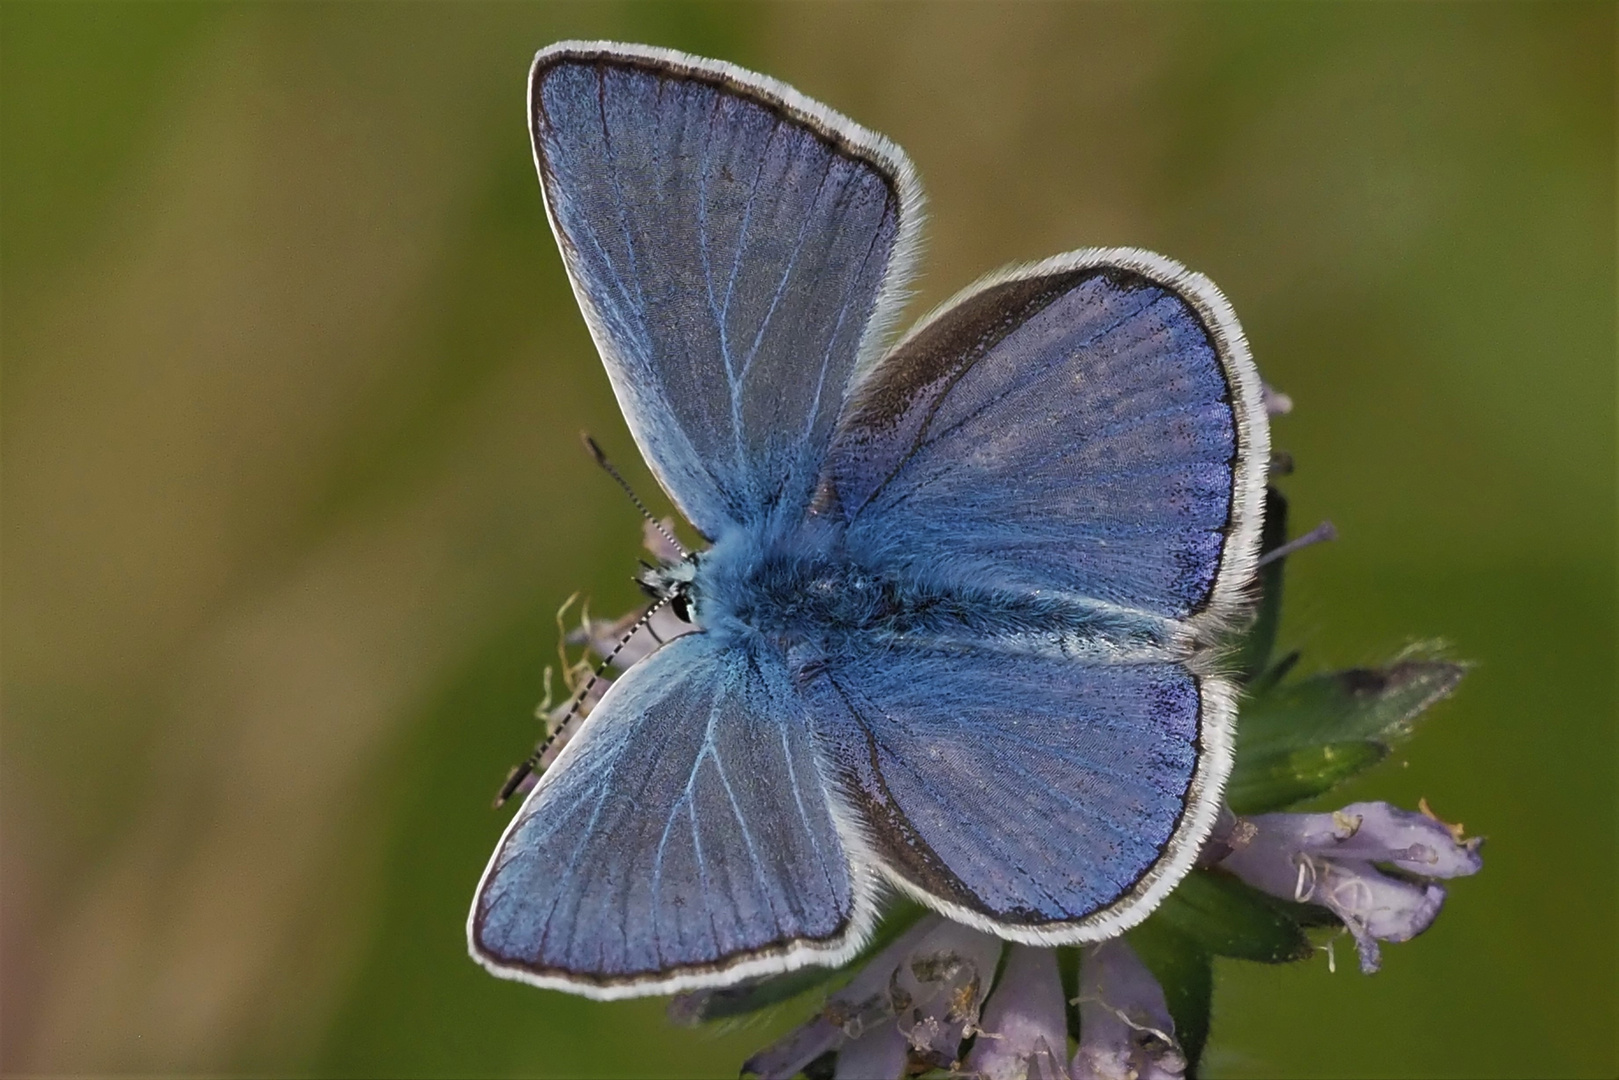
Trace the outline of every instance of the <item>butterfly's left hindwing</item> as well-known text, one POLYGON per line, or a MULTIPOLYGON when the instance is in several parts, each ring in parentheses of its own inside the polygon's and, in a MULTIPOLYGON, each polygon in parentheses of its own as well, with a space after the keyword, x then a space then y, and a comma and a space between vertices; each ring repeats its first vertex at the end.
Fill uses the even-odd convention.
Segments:
POLYGON ((649 48, 570 42, 548 48, 536 57, 529 90, 533 143, 547 206, 569 274, 629 425, 649 464, 688 519, 710 537, 731 525, 754 525, 774 511, 791 519, 806 503, 849 378, 862 354, 877 348, 876 334, 903 276, 920 216, 920 192, 907 160, 891 143, 773 81, 728 65, 649 48))
POLYGON ((619 678, 510 824, 485 873, 468 926, 474 956, 498 975, 602 998, 670 992, 846 958, 870 930, 871 900, 859 893, 833 820, 801 706, 784 673, 755 664, 739 650, 718 651, 706 635, 692 634, 672 642, 619 678))
POLYGON ((1108 938, 1139 922, 1192 864, 1229 770, 1230 695, 1223 681, 1198 677, 1176 662, 1141 660, 1109 664, 996 648, 906 645, 836 661, 805 691, 850 811, 861 821, 869 848, 903 889, 961 922, 1030 944, 1063 944, 1108 938))

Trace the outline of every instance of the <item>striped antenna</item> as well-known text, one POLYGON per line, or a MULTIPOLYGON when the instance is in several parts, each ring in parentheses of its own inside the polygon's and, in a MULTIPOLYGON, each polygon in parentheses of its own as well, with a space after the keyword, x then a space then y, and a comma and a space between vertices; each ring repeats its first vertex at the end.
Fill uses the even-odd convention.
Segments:
POLYGON ((568 711, 558 725, 549 733, 528 758, 512 769, 492 804, 497 809, 507 802, 526 778, 538 770, 545 755, 560 736, 579 715, 584 702, 596 684, 601 680, 607 669, 633 637, 649 625, 654 615, 671 600, 669 595, 656 600, 629 629, 598 665, 590 677, 574 695, 568 711))
POLYGON ((657 519, 640 499, 595 441, 587 432, 580 432, 583 443, 595 462, 615 480, 628 496, 635 506, 660 534, 664 536, 683 558, 689 557, 689 553, 668 528, 657 519))

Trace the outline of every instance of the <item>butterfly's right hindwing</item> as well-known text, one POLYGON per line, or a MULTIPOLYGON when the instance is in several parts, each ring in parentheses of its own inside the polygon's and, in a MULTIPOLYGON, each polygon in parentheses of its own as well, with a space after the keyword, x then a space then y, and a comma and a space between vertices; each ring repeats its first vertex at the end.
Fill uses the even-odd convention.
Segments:
POLYGON ((1269 448, 1260 384, 1234 315, 1210 282, 1159 256, 1128 250, 1093 250, 998 275, 964 294, 906 337, 855 390, 834 436, 822 483, 847 521, 850 550, 881 552, 919 569, 1014 592, 1099 601, 1170 619, 1222 620, 1238 608, 1256 557, 1269 448))

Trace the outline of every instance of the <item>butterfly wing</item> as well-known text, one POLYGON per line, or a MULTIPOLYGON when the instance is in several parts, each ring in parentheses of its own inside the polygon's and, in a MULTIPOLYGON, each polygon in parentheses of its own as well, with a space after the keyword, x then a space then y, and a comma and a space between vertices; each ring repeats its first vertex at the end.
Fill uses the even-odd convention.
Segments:
POLYGON ((981 649, 900 646, 881 654, 843 659, 814 682, 808 697, 850 811, 863 823, 865 841, 899 886, 957 921, 1029 944, 1066 944, 1109 937, 1140 921, 1189 869, 1212 822, 1230 758, 1230 695, 1223 682, 1201 679, 1174 661, 1087 665, 1066 657, 981 649))
POLYGON ((954 917, 1035 944, 1095 940, 1139 922, 1190 868, 1214 821, 1232 758, 1235 692, 1199 652, 1239 610, 1255 562, 1269 449, 1260 385, 1235 317, 1212 283, 1161 257, 1131 250, 1093 250, 998 275, 970 289, 907 336, 855 387, 832 440, 813 510, 842 524, 851 556, 894 566, 932 582, 957 582, 1117 611, 1158 625, 1157 645, 1085 659, 1003 651, 992 640, 939 653, 894 647, 872 658, 842 657, 817 698, 816 715, 837 726, 841 778, 878 858, 901 885, 954 917))
POLYGON ((806 502, 852 371, 892 318, 920 221, 920 190, 909 163, 896 146, 775 81, 725 64, 658 49, 606 43, 564 42, 541 51, 531 72, 530 111, 535 156, 550 217, 571 281, 635 440, 666 490, 692 523, 712 537, 728 523, 755 524, 775 509, 794 518, 806 502))
POLYGON ((797 696, 778 667, 741 649, 718 651, 704 634, 678 638, 620 676, 513 819, 486 869, 468 921, 472 956, 497 975, 601 998, 664 993, 846 959, 869 932, 874 902, 860 891, 839 838, 797 696))
POLYGON ((831 444, 817 506, 843 516, 853 552, 876 551, 927 571, 1025 593, 1036 591, 1107 603, 1167 618, 1218 622, 1235 611, 1255 561, 1269 448, 1261 387, 1235 316, 1211 282, 1158 255, 1119 249, 1080 252, 996 276, 964 293, 900 342, 854 390, 831 444))

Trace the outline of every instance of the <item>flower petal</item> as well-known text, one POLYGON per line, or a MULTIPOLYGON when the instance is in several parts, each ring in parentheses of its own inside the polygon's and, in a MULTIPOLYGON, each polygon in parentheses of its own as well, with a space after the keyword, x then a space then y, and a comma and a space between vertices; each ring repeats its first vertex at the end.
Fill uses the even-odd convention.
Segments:
POLYGON ((843 1044, 845 1037, 841 1029, 823 1015, 817 1016, 752 1056, 741 1066, 742 1075, 754 1075, 766 1080, 788 1080, 817 1058, 843 1044))
POLYGON ((770 1080, 794 1076, 816 1058, 870 1032, 893 1025, 893 1004, 890 987, 901 964, 908 961, 914 949, 929 939, 944 922, 937 916, 925 916, 866 962, 848 984, 832 995, 818 1015, 747 1060, 742 1070, 770 1080))
POLYGON ((1262 383, 1262 402, 1268 417, 1274 417, 1291 413, 1294 404, 1290 396, 1267 384, 1262 383))
POLYGON ((905 1033, 915 1054, 926 1063, 940 1067, 953 1067, 958 1061, 961 1041, 978 1029, 979 1011, 995 974, 1003 944, 999 939, 961 925, 940 920, 895 971, 890 990, 900 1030, 905 1033))
POLYGON ((1444 888, 1436 884, 1417 884, 1387 876, 1366 862, 1313 859, 1305 855, 1309 891, 1305 899, 1326 906, 1342 919, 1356 941, 1362 973, 1371 974, 1380 969, 1379 940, 1405 942, 1427 929, 1438 915, 1446 895, 1444 888))
POLYGON ((1014 944, 986 1007, 977 1039, 967 1061, 968 1072, 993 1080, 1031 1080, 1036 1077, 1062 1077, 1067 1050, 1066 1008, 1055 950, 1014 944))
POLYGON ((1443 887, 1433 883, 1412 882, 1380 872, 1373 863, 1387 863, 1413 873, 1447 877, 1475 873, 1481 866, 1476 843, 1458 841, 1450 826, 1424 815, 1403 811, 1381 802, 1357 803, 1331 814, 1267 814, 1248 819, 1256 829, 1246 844, 1229 852, 1220 865, 1255 887, 1286 899, 1325 906, 1341 919, 1355 940, 1363 973, 1374 973, 1381 967, 1379 941, 1406 941, 1425 931, 1436 918, 1447 895, 1443 887))
POLYGON ((674 518, 665 516, 658 524, 649 519, 643 523, 643 546, 654 556, 664 563, 678 563, 686 556, 679 546, 670 539, 675 527, 674 518))
POLYGON ((1320 833, 1321 819, 1327 819, 1326 828, 1331 829, 1330 815, 1280 813, 1259 815, 1244 820, 1253 828, 1242 843, 1226 853, 1218 865, 1256 888, 1283 899, 1299 901, 1303 898, 1298 895, 1300 873, 1297 860, 1312 836, 1320 833))
POLYGON ((1385 802, 1363 802, 1350 805, 1338 812, 1339 816, 1356 820, 1359 824, 1351 837, 1337 842, 1333 850, 1322 854, 1390 863, 1413 874, 1435 878, 1449 878, 1474 874, 1483 867, 1477 840, 1459 841, 1449 826, 1433 817, 1397 808, 1385 802))
POLYGON ((1447 878, 1473 874, 1483 867, 1477 840, 1458 841, 1451 826, 1423 814, 1402 810, 1384 802, 1361 802, 1330 813, 1295 814, 1285 813, 1259 814, 1245 820, 1254 830, 1245 843, 1228 852, 1220 864, 1259 888, 1277 895, 1301 900, 1297 856, 1301 854, 1335 859, 1388 863, 1423 877, 1447 878), (1288 878, 1295 879, 1291 897, 1285 885, 1288 878))
POLYGON ((1185 1075, 1187 1062, 1179 1044, 1161 986, 1122 938, 1114 939, 1086 949, 1080 962, 1078 1003, 1080 1022, 1079 1045, 1070 1067, 1074 1080, 1174 1080, 1185 1075))
POLYGON ((834 1080, 900 1080, 906 1069, 909 1046, 906 1036, 894 1024, 890 1023, 873 1028, 858 1038, 846 1043, 838 1053, 834 1068, 834 1080))
POLYGON ((587 644, 592 652, 601 657, 613 656, 611 667, 616 670, 626 670, 674 638, 693 632, 696 628, 675 614, 671 605, 665 604, 654 613, 648 622, 625 641, 626 636, 645 613, 645 608, 632 611, 610 622, 587 619, 567 638, 571 644, 587 644))

